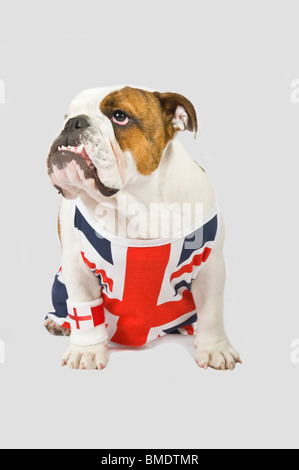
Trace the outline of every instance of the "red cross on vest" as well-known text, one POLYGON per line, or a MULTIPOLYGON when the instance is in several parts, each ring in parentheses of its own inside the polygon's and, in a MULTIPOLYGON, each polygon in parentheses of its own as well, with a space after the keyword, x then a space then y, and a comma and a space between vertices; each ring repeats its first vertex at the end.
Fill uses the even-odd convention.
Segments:
POLYGON ((181 299, 177 301, 171 301, 158 305, 158 300, 170 255, 171 244, 154 247, 127 247, 125 282, 122 300, 114 299, 102 292, 104 299, 104 306, 110 313, 119 317, 115 334, 111 339, 111 341, 121 344, 136 346, 140 346, 146 343, 149 333, 151 329, 161 327, 175 320, 186 313, 194 311, 195 309, 192 293, 188 290, 183 291, 181 299))

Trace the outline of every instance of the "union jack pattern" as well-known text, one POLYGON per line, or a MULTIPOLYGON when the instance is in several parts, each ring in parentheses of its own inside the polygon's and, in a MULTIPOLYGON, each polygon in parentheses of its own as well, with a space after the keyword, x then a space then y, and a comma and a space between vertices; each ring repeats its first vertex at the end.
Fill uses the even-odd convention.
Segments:
MULTIPOLYGON (((191 283, 207 261, 216 239, 218 224, 218 211, 216 207, 204 219, 201 225, 186 235, 165 240, 148 240, 144 241, 119 238, 107 233, 91 216, 81 202, 81 200, 74 201, 74 225, 77 233, 82 259, 97 277, 102 288, 103 310, 109 339, 115 343, 133 346, 141 346, 147 342, 169 333, 176 332, 187 334, 194 334, 194 327, 197 319, 196 310, 191 291, 191 283)), ((79 322, 74 319, 74 311, 70 314, 67 305, 67 294, 61 270, 56 276, 52 290, 52 298, 55 311, 47 315, 57 323, 68 328, 82 328, 83 321, 79 322)), ((91 321, 90 314, 84 315, 91 321)))

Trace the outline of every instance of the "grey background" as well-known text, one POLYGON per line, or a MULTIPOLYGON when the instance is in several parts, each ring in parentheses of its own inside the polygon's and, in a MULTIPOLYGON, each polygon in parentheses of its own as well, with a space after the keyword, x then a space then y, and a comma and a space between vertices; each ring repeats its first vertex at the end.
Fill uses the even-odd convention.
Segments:
POLYGON ((0 364, 0 448, 18 448, 198 448, 298 448, 298 385, 299 367, 290 360, 292 340, 299 337, 298 301, 298 137, 299 105, 291 102, 291 81, 299 77, 298 47, 299 41, 298 19, 299 5, 297 1, 254 0, 122 1, 0 1, 0 77, 6 85, 5 104, 0 104, 1 162, 1 294, 0 339, 5 342, 5 364, 0 364), (244 365, 231 374, 200 370, 193 360, 192 343, 189 338, 166 338, 150 347, 135 351, 117 349, 112 352, 109 366, 101 373, 72 371, 60 367, 61 354, 68 345, 68 339, 51 337, 42 327, 44 316, 50 307, 50 291, 54 274, 60 262, 56 223, 59 198, 47 179, 45 161, 49 146, 57 131, 70 100, 82 89, 124 83, 181 93, 194 102, 202 131, 195 142, 189 132, 179 137, 191 154, 209 172, 225 217, 227 237, 225 249, 228 273, 224 322, 231 341, 240 352, 244 365))

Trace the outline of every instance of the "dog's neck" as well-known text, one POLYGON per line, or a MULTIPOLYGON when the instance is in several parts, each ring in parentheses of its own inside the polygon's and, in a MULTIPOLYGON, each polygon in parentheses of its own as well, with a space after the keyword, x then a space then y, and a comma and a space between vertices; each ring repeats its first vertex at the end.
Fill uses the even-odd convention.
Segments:
POLYGON ((128 178, 123 189, 110 198, 105 198, 100 195, 96 197, 92 197, 84 193, 79 197, 92 215, 107 231, 119 236, 124 234, 124 224, 126 228, 126 234, 132 238, 160 238, 164 235, 171 235, 192 226, 200 210, 204 216, 215 203, 210 183, 205 173, 190 157, 178 141, 173 140, 166 146, 159 167, 150 175, 137 175, 128 168, 128 178), (118 224, 120 219, 122 220, 121 234, 118 224), (186 213, 182 213, 183 204, 186 209, 186 213), (202 204, 202 209, 197 206, 202 204), (156 236, 150 236, 153 232, 156 236))

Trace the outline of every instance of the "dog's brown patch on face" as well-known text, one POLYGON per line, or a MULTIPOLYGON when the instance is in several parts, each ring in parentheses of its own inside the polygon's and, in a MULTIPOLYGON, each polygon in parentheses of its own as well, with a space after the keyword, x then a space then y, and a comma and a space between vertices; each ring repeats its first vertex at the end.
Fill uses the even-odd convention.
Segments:
POLYGON ((168 126, 165 125, 163 113, 159 99, 153 93, 129 87, 125 87, 110 94, 105 97, 100 106, 101 111, 108 117, 111 118, 116 110, 120 110, 129 116, 130 120, 129 125, 123 126, 113 123, 115 136, 119 144, 122 151, 130 150, 135 160, 138 171, 142 174, 147 175, 153 172, 158 167, 164 149, 169 139, 173 137, 173 130, 169 132, 168 126))
POLYGON ((126 114, 130 119, 128 124, 123 126, 113 122, 115 136, 123 152, 127 150, 131 151, 136 163, 137 169, 140 173, 146 175, 150 174, 158 167, 164 150, 169 140, 173 138, 177 129, 174 129, 173 120, 177 106, 183 106, 188 116, 188 124, 187 129, 196 133, 197 129, 197 122, 196 113, 192 103, 183 96, 175 93, 166 93, 150 92, 143 90, 130 87, 126 87, 111 93, 104 98, 100 105, 100 109, 107 117, 111 119, 115 111, 119 110, 126 114))

